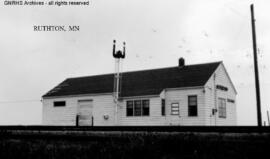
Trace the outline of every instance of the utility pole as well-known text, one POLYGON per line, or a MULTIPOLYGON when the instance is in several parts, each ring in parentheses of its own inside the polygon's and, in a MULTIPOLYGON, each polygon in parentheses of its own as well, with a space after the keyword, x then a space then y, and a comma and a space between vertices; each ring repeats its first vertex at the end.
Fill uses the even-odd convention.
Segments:
POLYGON ((256 37, 255 22, 254 15, 254 11, 253 4, 250 5, 251 12, 251 16, 252 30, 253 45, 254 61, 255 80, 256 92, 257 108, 257 118, 258 126, 261 127, 262 125, 261 108, 260 93, 259 76, 258 68, 257 57, 257 50, 256 37))
POLYGON ((267 109, 267 114, 268 122, 268 126, 270 126, 270 125, 269 112, 267 109))

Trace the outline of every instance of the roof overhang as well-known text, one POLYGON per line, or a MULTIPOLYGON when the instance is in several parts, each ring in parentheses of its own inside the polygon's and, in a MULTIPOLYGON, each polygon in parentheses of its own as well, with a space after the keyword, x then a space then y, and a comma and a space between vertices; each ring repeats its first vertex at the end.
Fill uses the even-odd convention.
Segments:
MULTIPOLYGON (((166 91, 182 90, 195 89, 201 89, 205 87, 203 86, 196 86, 194 87, 187 87, 171 88, 166 88, 162 90, 159 94, 146 95, 136 96, 132 96, 120 97, 119 100, 129 99, 140 98, 148 98, 159 97, 163 98, 162 97, 166 91)), ((84 94, 70 95, 56 96, 42 97, 42 99, 54 99, 58 98, 77 97, 96 96, 107 95, 113 95, 113 93, 111 92, 107 93, 102 93, 88 94, 84 94)))
POLYGON ((166 88, 165 91, 179 90, 183 90, 194 89, 201 89, 205 87, 203 86, 194 86, 192 87, 186 87, 172 88, 166 88))
POLYGON ((121 97, 120 96, 120 100, 131 99, 133 99, 138 98, 136 99, 141 98, 149 98, 160 97, 160 95, 159 94, 155 94, 153 95, 149 95, 135 96, 121 97))
POLYGON ((102 93, 88 94, 84 94, 70 95, 56 96, 42 97, 42 99, 51 99, 60 98, 75 97, 79 97, 94 96, 109 95, 113 95, 113 93, 111 92, 109 93, 102 93))

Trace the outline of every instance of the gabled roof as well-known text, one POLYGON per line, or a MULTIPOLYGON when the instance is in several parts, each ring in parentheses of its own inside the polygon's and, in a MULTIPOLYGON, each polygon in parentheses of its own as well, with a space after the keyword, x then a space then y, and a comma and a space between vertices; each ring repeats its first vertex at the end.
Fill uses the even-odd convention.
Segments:
MULTIPOLYGON (((168 88, 194 87, 199 86, 204 86, 221 62, 215 62, 213 63, 200 64, 192 65, 186 65, 182 67, 173 67, 157 69, 128 72, 122 73, 121 86, 121 97, 139 96, 150 95, 156 95, 160 94, 163 89, 168 88)), ((45 97, 63 96, 72 95, 94 94, 105 93, 112 93, 114 86, 114 74, 106 74, 104 75, 100 75, 83 77, 73 78, 69 78, 65 80, 57 86, 44 95, 42 96, 45 97)))

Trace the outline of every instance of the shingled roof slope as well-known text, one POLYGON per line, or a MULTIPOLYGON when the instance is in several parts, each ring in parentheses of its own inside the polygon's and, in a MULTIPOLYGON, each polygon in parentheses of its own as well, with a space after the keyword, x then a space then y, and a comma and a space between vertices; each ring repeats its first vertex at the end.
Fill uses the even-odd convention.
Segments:
MULTIPOLYGON (((152 95, 160 94, 163 89, 168 88, 173 88, 190 87, 201 86, 205 85, 208 80, 213 73, 221 62, 216 62, 212 63, 201 64, 191 65, 187 65, 183 67, 173 67, 157 69, 128 72, 122 73, 121 92, 120 96, 123 97, 135 96, 152 95)), ((65 80, 57 86, 44 95, 42 96, 45 97, 63 96, 70 95, 95 94, 100 93, 113 93, 113 88, 114 74, 107 74, 103 75, 92 76, 73 78, 69 78, 65 80)))

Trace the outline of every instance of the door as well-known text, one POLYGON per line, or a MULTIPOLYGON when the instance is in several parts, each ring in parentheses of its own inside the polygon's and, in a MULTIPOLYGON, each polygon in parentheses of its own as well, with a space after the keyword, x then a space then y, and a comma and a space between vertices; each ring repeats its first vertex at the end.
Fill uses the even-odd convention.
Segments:
POLYGON ((93 107, 93 100, 79 100, 78 103, 78 125, 81 126, 92 126, 93 122, 93 113, 92 115, 93 107))

